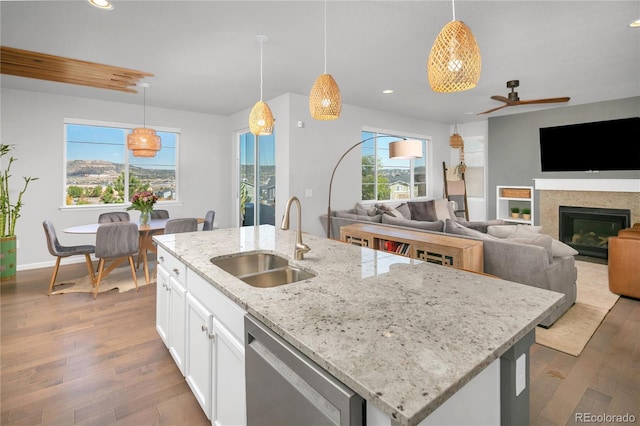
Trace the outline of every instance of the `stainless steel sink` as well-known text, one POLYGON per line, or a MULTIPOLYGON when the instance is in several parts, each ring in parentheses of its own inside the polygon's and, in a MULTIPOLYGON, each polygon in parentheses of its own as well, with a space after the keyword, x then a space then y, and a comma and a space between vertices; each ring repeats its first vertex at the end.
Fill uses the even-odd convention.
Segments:
POLYGON ((315 277, 315 274, 290 266, 284 267, 239 278, 249 285, 256 287, 267 288, 287 284, 315 277))
POLYGON ((290 265, 287 259, 277 255, 269 253, 250 253, 234 255, 229 257, 212 258, 210 261, 217 266, 248 284, 255 287, 264 288, 274 287, 299 281, 315 277, 315 274, 290 265))
POLYGON ((258 273, 286 266, 288 266, 288 259, 269 253, 250 253, 248 254, 241 254, 229 257, 215 258, 210 259, 212 263, 229 273, 237 277, 258 273))

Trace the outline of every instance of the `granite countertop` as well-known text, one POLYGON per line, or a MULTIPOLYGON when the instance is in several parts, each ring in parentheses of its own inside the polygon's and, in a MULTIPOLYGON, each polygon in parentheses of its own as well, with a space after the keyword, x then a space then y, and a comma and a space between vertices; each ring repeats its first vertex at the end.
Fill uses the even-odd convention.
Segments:
POLYGON ((412 426, 420 422, 538 324, 564 296, 561 294, 448 267, 427 263, 306 234, 303 239, 311 249, 300 262, 293 259, 296 231, 284 231, 269 225, 256 227, 218 229, 213 231, 154 236, 154 240, 303 353, 400 424, 412 426), (212 264, 210 258, 252 251, 272 252, 288 258, 291 264, 316 273, 312 279, 272 288, 256 288, 248 285, 212 264))

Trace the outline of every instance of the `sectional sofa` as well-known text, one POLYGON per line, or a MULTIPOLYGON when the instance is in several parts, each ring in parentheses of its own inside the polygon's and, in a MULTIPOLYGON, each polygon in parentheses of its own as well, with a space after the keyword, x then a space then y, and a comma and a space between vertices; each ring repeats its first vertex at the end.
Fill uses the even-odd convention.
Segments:
MULTIPOLYGON (((572 248, 540 232, 540 227, 524 225, 507 225, 502 220, 478 221, 467 222, 455 216, 453 206, 445 199, 440 200, 412 200, 405 202, 388 202, 371 205, 357 204, 352 210, 332 211, 331 224, 331 237, 338 239, 340 234, 340 227, 354 223, 378 223, 385 226, 407 228, 428 233, 446 233, 461 237, 483 241, 484 272, 506 280, 554 291, 565 294, 563 301, 540 325, 548 328, 573 305, 576 299, 576 285, 577 273, 574 256, 577 252, 572 248)), ((319 217, 327 233, 327 214, 319 217)))

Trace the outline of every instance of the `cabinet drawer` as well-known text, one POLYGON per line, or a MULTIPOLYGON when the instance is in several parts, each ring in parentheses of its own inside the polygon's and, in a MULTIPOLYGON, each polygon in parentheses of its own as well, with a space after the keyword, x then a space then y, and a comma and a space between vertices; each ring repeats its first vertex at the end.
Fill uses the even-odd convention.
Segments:
POLYGON ((226 327, 239 342, 244 342, 244 316, 247 312, 202 277, 190 269, 187 269, 187 283, 188 291, 208 309, 212 312, 215 318, 226 327))
POLYGON ((171 276, 172 276, 179 281, 184 282, 186 278, 186 266, 174 256, 158 245, 158 250, 157 254, 158 264, 171 276))

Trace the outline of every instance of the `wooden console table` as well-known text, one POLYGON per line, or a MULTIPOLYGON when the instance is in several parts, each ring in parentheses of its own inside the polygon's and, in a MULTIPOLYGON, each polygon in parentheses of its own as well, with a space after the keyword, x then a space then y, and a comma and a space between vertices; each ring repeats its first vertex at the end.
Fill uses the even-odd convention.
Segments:
POLYGON ((340 240, 347 243, 393 253, 425 261, 481 273, 484 271, 483 258, 483 242, 444 234, 438 234, 391 227, 374 224, 357 223, 340 227, 340 240))

